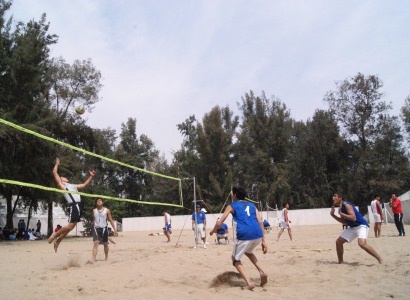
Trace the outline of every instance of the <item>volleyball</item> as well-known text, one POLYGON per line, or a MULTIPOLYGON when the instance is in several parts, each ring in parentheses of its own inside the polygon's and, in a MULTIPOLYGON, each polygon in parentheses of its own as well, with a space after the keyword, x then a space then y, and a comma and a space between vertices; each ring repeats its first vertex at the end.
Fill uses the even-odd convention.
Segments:
POLYGON ((81 105, 80 105, 75 108, 75 112, 80 115, 84 114, 85 110, 83 106, 81 105))

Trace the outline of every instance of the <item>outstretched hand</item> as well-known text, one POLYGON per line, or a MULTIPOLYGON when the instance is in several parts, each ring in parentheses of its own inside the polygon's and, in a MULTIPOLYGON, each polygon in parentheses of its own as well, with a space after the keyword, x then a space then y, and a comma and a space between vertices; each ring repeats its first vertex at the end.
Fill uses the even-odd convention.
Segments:
POLYGON ((90 176, 94 177, 96 173, 96 171, 94 170, 90 170, 89 172, 90 176))

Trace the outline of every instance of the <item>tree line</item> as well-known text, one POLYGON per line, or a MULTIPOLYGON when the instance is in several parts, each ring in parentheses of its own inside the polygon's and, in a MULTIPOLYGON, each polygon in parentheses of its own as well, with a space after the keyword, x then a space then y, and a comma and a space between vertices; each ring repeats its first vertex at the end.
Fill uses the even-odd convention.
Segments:
MULTIPOLYGON (((275 96, 257 95, 251 90, 237 101, 239 112, 236 116, 231 108, 216 106, 198 120, 194 114, 175 126, 183 138, 180 149, 174 152, 172 161, 166 161, 150 138, 137 130, 137 120, 131 116, 122 123, 119 136, 115 130, 90 128, 74 110, 75 105, 82 104, 90 113, 100 100, 99 93, 102 87, 100 71, 94 66, 91 59, 77 60, 70 64, 61 57, 50 57, 50 48, 58 42, 58 36, 50 33, 45 13, 39 21, 17 22, 7 15, 11 7, 11 1, 0 0, 0 118, 91 152, 141 168, 180 178, 196 179, 197 199, 203 200, 211 212, 219 212, 225 204, 232 185, 240 185, 247 190, 251 199, 279 207, 288 200, 293 208, 317 208, 330 206, 332 193, 339 191, 363 209, 377 192, 387 201, 391 193, 400 194, 407 191, 410 182, 409 169, 409 157, 406 151, 410 129, 410 96, 404 99, 400 116, 391 115, 392 103, 384 99, 382 79, 375 75, 358 74, 336 82, 334 90, 326 92, 323 100, 329 105, 327 110, 319 109, 306 121, 295 120, 284 102, 275 96)), ((0 178, 54 187, 52 171, 56 156, 61 159, 60 172, 72 182, 82 182, 88 169, 95 169, 98 173, 86 192, 130 199, 170 203, 177 203, 180 196, 178 186, 165 179, 140 171, 119 166, 25 134, 5 125, 0 125, 0 178)), ((21 207, 29 207, 31 212, 43 209, 49 211, 48 234, 52 232, 52 203, 64 203, 62 195, 24 187, 0 184, 0 193, 7 201, 7 227, 13 227, 13 214, 21 207), (12 205, 13 195, 18 200, 12 205)), ((158 215, 164 207, 111 200, 108 204, 115 218, 158 215)), ((172 214, 186 214, 191 212, 193 189, 192 180, 182 180, 185 208, 168 208, 172 214)), ((85 226, 90 226, 94 201, 85 197, 82 202, 85 226)))

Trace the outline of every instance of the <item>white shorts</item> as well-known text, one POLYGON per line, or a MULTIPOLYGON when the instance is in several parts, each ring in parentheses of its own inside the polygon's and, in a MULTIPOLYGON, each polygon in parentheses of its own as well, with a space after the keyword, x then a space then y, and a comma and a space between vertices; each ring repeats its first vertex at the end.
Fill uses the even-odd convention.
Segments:
POLYGON ((376 223, 378 223, 382 222, 380 214, 376 213, 373 214, 374 218, 374 222, 376 223))
POLYGON ((344 230, 340 236, 349 242, 350 242, 356 238, 358 238, 367 239, 368 235, 369 227, 362 225, 360 226, 354 227, 350 227, 344 230))
POLYGON ((235 260, 239 261, 245 252, 246 253, 251 254, 255 248, 257 246, 261 243, 262 239, 263 238, 257 238, 259 239, 249 240, 238 240, 236 241, 232 251, 232 256, 233 256, 235 260))
POLYGON ((280 228, 282 229, 286 229, 291 228, 289 223, 289 227, 286 222, 287 221, 281 221, 279 225, 280 228))
POLYGON ((205 238, 206 236, 205 227, 204 229, 204 224, 202 223, 198 224, 197 225, 197 232, 198 230, 197 234, 201 236, 201 238, 205 238))

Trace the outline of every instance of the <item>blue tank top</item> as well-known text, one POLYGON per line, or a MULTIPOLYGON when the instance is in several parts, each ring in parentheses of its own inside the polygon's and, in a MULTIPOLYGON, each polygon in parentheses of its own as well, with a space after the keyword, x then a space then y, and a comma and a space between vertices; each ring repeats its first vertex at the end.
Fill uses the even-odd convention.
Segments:
POLYGON ((252 240, 262 238, 263 234, 262 229, 257 219, 256 212, 256 208, 253 203, 242 200, 238 200, 229 205, 234 209, 233 218, 237 225, 236 228, 236 235, 238 240, 252 240))
POLYGON ((367 222, 362 216, 360 213, 351 202, 345 201, 342 204, 341 212, 347 214, 346 205, 347 204, 351 205, 352 206, 356 217, 356 221, 345 220, 348 226, 351 227, 357 227, 363 225, 367 227, 369 227, 368 223, 367 222))

